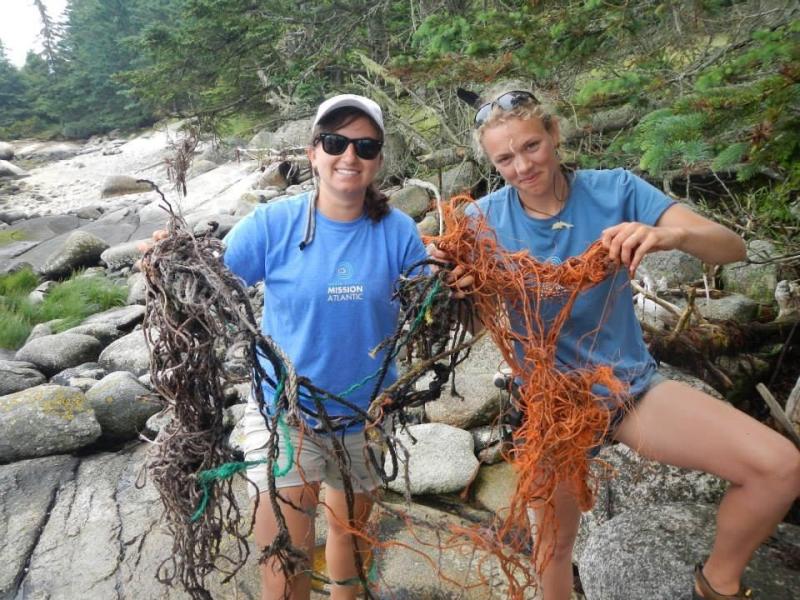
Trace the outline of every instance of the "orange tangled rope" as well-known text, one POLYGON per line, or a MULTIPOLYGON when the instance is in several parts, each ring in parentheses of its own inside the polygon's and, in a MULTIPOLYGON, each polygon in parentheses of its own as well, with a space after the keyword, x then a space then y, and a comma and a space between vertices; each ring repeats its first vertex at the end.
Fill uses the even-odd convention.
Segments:
MULTIPOLYGON (((560 265, 538 262, 526 251, 510 253, 501 249, 484 216, 466 217, 461 209, 469 197, 455 197, 444 210, 446 233, 432 240, 475 280, 472 296, 478 317, 491 335, 519 384, 518 407, 524 416, 521 425, 513 434, 513 446, 507 456, 519 478, 507 516, 494 527, 496 535, 487 536, 485 531, 461 531, 475 544, 498 558, 509 582, 509 597, 522 598, 526 588, 538 585, 527 562, 519 557, 527 543, 527 536, 518 533, 529 531, 528 510, 532 505, 542 509, 540 521, 535 524, 538 539, 545 531, 553 541, 556 527, 553 500, 557 486, 566 483, 575 491, 581 511, 592 507, 600 474, 590 469, 589 452, 600 443, 609 426, 609 403, 624 402, 626 388, 614 375, 611 366, 594 366, 566 371, 555 363, 557 340, 578 295, 606 278, 615 267, 600 243, 595 241, 581 256, 571 258, 560 265), (600 398, 592 389, 598 383, 611 392, 612 397, 600 398)), ((554 548, 535 543, 531 557, 539 573, 552 554, 554 548)))

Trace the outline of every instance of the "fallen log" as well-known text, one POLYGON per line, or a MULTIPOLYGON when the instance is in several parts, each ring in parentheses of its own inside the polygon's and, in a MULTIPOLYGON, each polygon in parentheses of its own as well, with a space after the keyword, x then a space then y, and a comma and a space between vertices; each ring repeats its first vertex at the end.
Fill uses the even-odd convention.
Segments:
POLYGON ((458 146, 441 149, 418 157, 418 161, 428 168, 435 169, 442 168, 458 164, 467 160, 474 160, 474 155, 471 149, 465 146, 458 146))
POLYGON ((794 325, 792 321, 775 321, 767 323, 756 322, 743 324, 730 321, 707 320, 706 322, 693 325, 680 331, 672 331, 660 329, 645 322, 640 323, 651 353, 657 361, 663 361, 704 378, 710 374, 715 380, 716 386, 721 390, 728 390, 733 386, 730 377, 718 366, 713 363, 717 358, 756 351, 767 344, 784 342, 788 337, 794 325))

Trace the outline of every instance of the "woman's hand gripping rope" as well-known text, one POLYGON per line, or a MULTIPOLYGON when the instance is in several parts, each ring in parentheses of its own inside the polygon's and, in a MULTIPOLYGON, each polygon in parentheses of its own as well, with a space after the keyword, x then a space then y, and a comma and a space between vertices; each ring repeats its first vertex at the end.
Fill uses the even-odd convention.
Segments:
MULTIPOLYGON (((474 276, 465 273, 465 268, 461 265, 455 265, 446 277, 446 281, 453 291, 452 296, 456 299, 464 299, 470 294, 474 286, 474 276)), ((440 262, 453 264, 454 261, 450 255, 437 247, 434 243, 429 243, 426 249, 430 257, 440 262)), ((434 271, 439 268, 435 265, 431 266, 434 271)))

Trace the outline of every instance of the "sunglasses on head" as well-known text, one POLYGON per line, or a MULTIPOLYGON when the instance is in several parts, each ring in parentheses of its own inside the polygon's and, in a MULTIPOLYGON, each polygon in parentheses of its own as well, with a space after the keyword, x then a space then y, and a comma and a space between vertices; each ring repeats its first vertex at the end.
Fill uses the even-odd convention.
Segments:
POLYGON ((354 146, 356 155, 361 159, 370 160, 375 159, 380 153, 383 143, 382 141, 370 138, 360 138, 352 139, 342 135, 334 133, 320 133, 314 143, 321 142, 323 151, 327 154, 332 155, 339 155, 343 154, 351 142, 354 146))
POLYGON ((514 91, 510 91, 501 95, 493 101, 484 104, 478 108, 475 117, 475 127, 479 127, 484 124, 491 114, 493 108, 497 106, 504 111, 510 111, 522 105, 531 103, 535 104, 539 104, 538 99, 530 92, 519 90, 514 91))

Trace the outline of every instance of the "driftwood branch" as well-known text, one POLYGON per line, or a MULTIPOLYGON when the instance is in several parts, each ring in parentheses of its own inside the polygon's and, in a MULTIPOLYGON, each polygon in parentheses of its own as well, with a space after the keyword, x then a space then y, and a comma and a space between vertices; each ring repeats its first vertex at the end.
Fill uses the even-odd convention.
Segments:
POLYGON ((755 387, 768 406, 772 415, 775 420, 797 447, 800 448, 800 434, 798 434, 793 425, 776 400, 763 383, 758 383, 755 387))
POLYGON ((463 146, 458 146, 441 149, 418 157, 418 161, 427 167, 434 169, 446 167, 460 163, 466 160, 474 160, 473 153, 470 148, 463 146))
POLYGON ((800 376, 799 376, 787 400, 785 412, 790 421, 794 423, 800 422, 800 414, 798 414, 798 408, 800 408, 800 376))
POLYGON ((730 389, 730 379, 718 369, 709 367, 719 357, 745 352, 769 343, 777 343, 785 340, 793 326, 793 321, 775 321, 768 323, 751 323, 743 324, 727 321, 710 320, 690 327, 673 335, 646 322, 640 322, 653 357, 702 377, 710 373, 717 381, 721 389, 730 389))
POLYGON ((636 293, 640 294, 645 298, 650 300, 666 310, 677 318, 681 316, 681 308, 654 294, 641 285, 636 280, 631 280, 630 284, 632 288, 636 293))

